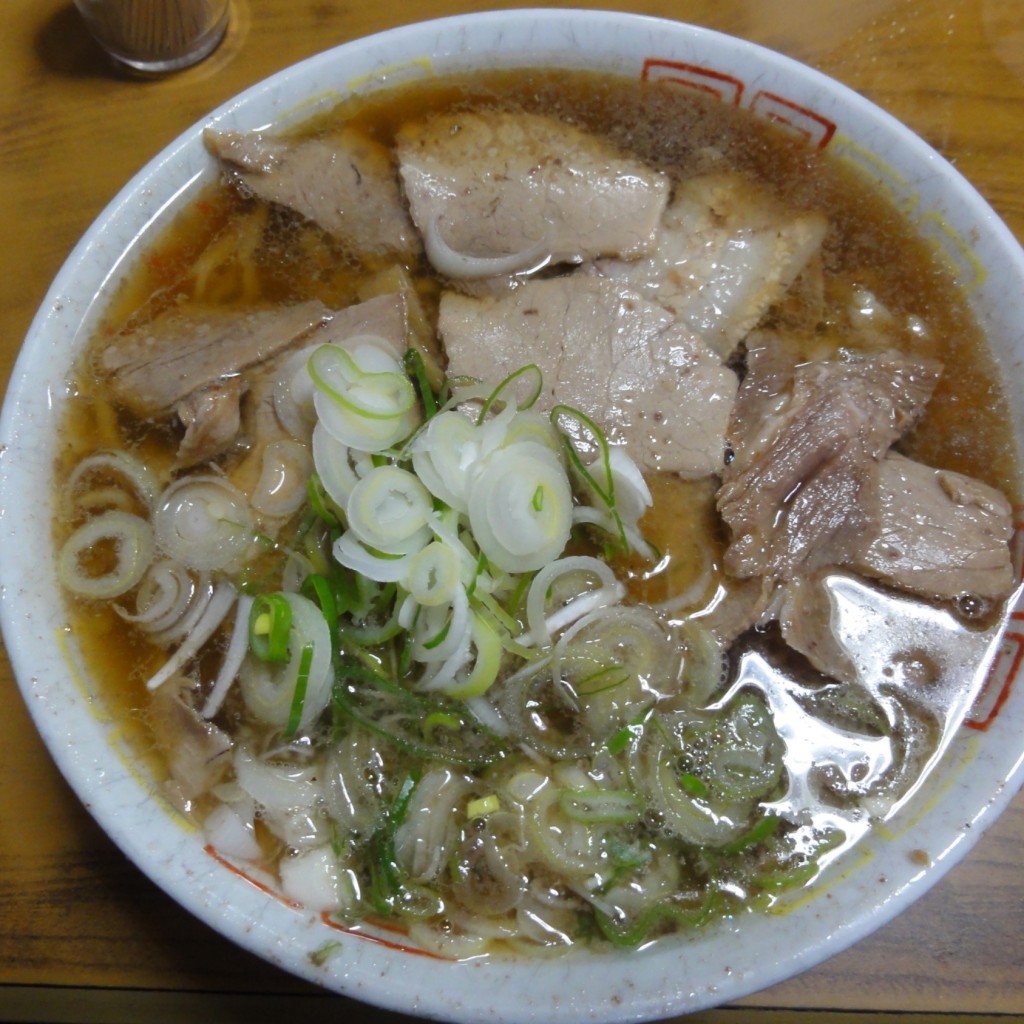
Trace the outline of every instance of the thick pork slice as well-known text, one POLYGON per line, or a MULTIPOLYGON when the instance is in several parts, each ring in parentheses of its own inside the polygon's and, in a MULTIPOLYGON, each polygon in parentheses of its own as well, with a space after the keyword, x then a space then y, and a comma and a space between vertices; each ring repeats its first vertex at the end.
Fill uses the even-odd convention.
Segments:
POLYGON ((241 399, 245 390, 241 377, 232 377, 222 383, 197 389, 179 403, 176 411, 185 431, 178 450, 178 462, 182 465, 193 465, 213 458, 231 446, 237 436, 241 425, 241 399))
POLYGON ((525 364, 535 363, 545 379, 540 405, 549 408, 557 401, 578 408, 599 423, 612 440, 629 443, 632 456, 649 469, 672 470, 692 479, 722 471, 725 431, 737 386, 735 375, 667 311, 612 282, 585 275, 531 281, 503 297, 474 298, 447 292, 441 300, 439 328, 449 362, 449 374, 474 376, 495 383, 525 364))
POLYGON ((849 565, 865 575, 928 598, 948 599, 963 595, 994 599, 1006 598, 1014 584, 1009 544, 1013 529, 1011 507, 1002 493, 978 480, 954 472, 935 469, 891 452, 875 468, 874 485, 877 490, 878 518, 849 565))
POLYGON ((583 130, 551 117, 524 113, 489 112, 441 115, 408 124, 399 131, 396 144, 401 176, 414 221, 423 234, 428 256, 438 269, 449 276, 469 279, 524 272, 549 263, 576 262, 613 255, 631 259, 650 252, 669 191, 668 178, 583 130))
POLYGON ((939 365, 930 360, 913 360, 897 352, 799 364, 790 372, 781 368, 773 357, 772 336, 764 333, 748 354, 748 371, 741 387, 729 433, 735 455, 724 473, 717 506, 732 535, 725 562, 729 572, 740 577, 763 575, 784 580, 816 566, 846 564, 860 552, 878 522, 878 490, 871 485, 877 462, 920 415, 939 375, 939 365))
POLYGON ((698 176, 680 184, 662 220, 655 252, 635 262, 600 261, 596 271, 623 281, 670 310, 725 359, 790 287, 819 252, 827 230, 827 219, 820 213, 789 208, 761 187, 732 172, 698 176))
POLYGON ((328 137, 293 140, 270 137, 258 132, 237 132, 208 129, 203 136, 208 149, 223 162, 229 180, 243 191, 287 207, 313 221, 338 240, 359 251, 407 258, 419 252, 420 241, 406 210, 392 158, 387 148, 352 128, 328 137))

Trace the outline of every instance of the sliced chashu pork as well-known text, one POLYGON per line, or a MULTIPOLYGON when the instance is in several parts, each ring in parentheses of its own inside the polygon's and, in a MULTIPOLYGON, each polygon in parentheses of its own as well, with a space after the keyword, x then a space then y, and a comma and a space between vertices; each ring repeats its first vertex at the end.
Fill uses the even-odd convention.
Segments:
MULTIPOLYGON (((246 413, 240 402, 256 381, 275 376, 281 360, 292 356, 294 349, 307 349, 357 336, 383 337, 400 351, 404 348, 408 325, 407 300, 396 291, 338 310, 331 310, 316 300, 280 308, 244 313, 230 309, 199 307, 169 310, 144 326, 111 338, 97 356, 97 370, 108 378, 115 401, 142 419, 179 419, 186 429, 177 454, 180 465, 189 465, 215 457, 231 445, 243 430, 251 442, 260 432, 261 414, 246 413)), ((258 397, 250 406, 261 408, 264 400, 258 397)))
POLYGON ((203 134, 206 146, 224 165, 228 179, 241 190, 289 208, 319 225, 324 231, 356 251, 384 256, 411 257, 420 251, 420 240, 408 216, 390 152, 382 145, 353 128, 328 136, 298 140, 272 137, 259 132, 243 132, 209 129, 203 134))
MULTIPOLYGON (((892 452, 877 463, 868 485, 877 514, 858 547, 842 567, 896 589, 929 600, 950 600, 963 597, 1000 600, 1012 593, 1015 583, 1009 543, 1013 532, 1012 508, 1002 493, 983 482, 952 471, 936 469, 892 452)), ((787 581, 778 598, 778 618, 786 642, 806 656, 820 671, 838 678, 850 678, 833 632, 832 606, 823 577, 813 575, 807 579, 787 581)))
POLYGON ((739 577, 762 576, 784 580, 820 565, 844 564, 856 556, 877 526, 879 494, 872 482, 877 463, 896 440, 918 420, 938 378, 940 366, 930 359, 915 360, 897 352, 808 362, 788 369, 780 360, 771 334, 759 334, 747 356, 747 370, 728 431, 734 454, 724 473, 717 506, 732 535, 725 559, 728 571, 739 577))
MULTIPOLYGON (((961 597, 1000 600, 1011 594, 1015 584, 1009 544, 1013 530, 1011 506, 998 490, 980 481, 952 471, 938 470, 892 452, 876 463, 866 485, 870 503, 878 512, 861 536, 859 546, 839 569, 868 577, 886 586, 928 600, 950 600, 961 597)), ((828 568, 786 581, 778 588, 766 617, 777 620, 787 644, 804 655, 823 675, 851 681, 857 677, 848 650, 836 635, 835 568, 828 568)), ((899 635, 899 604, 892 604, 892 635, 899 635)), ((876 603, 883 605, 886 599, 880 593, 876 603)))
POLYGON ((927 598, 950 599, 966 595, 989 600, 1007 597, 1015 585, 1009 545, 1013 530, 1012 508, 1002 493, 982 481, 948 470, 936 469, 892 452, 876 465, 871 484, 877 495, 878 516, 859 549, 847 564, 862 574, 927 598))
POLYGON ((725 359, 774 304, 778 303, 819 252, 827 230, 827 220, 820 212, 807 212, 785 206, 765 189, 734 173, 700 175, 679 184, 660 225, 656 250, 644 258, 633 261, 600 261, 594 271, 620 280, 674 312, 676 316, 725 359))
POLYGON ((633 157, 620 153, 607 142, 568 123, 540 114, 495 112, 442 114, 404 125, 395 139, 400 173, 414 222, 423 234, 427 255, 438 270, 454 278, 477 279, 526 271, 553 263, 576 263, 602 256, 639 257, 651 251, 669 192, 668 179, 633 157))
POLYGON ((665 309, 610 281, 585 275, 530 281, 506 296, 477 298, 446 292, 440 304, 439 329, 449 362, 448 374, 470 376, 496 383, 525 364, 535 363, 543 374, 544 390, 538 404, 547 409, 557 402, 578 408, 602 426, 612 440, 629 443, 631 455, 648 469, 677 472, 692 479, 722 470, 724 436, 737 385, 735 375, 665 309))
POLYGON ((171 415, 177 405, 199 389, 217 386, 305 339, 331 318, 331 310, 316 300, 279 308, 244 312, 228 308, 188 307, 170 309, 143 326, 108 339, 98 356, 98 370, 108 378, 112 394, 117 402, 141 418, 156 418, 171 415))

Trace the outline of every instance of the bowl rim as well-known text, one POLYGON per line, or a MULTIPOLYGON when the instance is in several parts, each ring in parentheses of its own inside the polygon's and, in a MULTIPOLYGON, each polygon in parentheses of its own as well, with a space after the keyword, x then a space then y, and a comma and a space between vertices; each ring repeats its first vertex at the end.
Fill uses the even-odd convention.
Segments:
MULTIPOLYGON (((608 980, 608 955, 588 953, 563 961, 437 963, 339 934, 346 962, 312 963, 308 949, 294 949, 285 939, 281 922, 295 924, 297 911, 279 904, 261 905, 267 898, 215 861, 169 816, 154 833, 140 831, 124 810, 145 795, 145 786, 128 765, 113 763, 106 722, 87 694, 68 694, 68 682, 46 678, 64 654, 39 669, 39 645, 52 645, 60 609, 25 607, 34 549, 24 550, 0 543, 0 618, 19 688, 49 752, 90 813, 136 865, 193 914, 236 943, 306 979, 387 1009, 442 1019, 563 1022, 645 1020, 712 1007, 776 983, 841 951, 895 916, 960 861, 1024 782, 1024 750, 994 763, 979 750, 969 756, 988 773, 969 787, 961 776, 949 783, 972 811, 968 826, 954 830, 930 869, 896 871, 884 898, 848 903, 855 916, 833 919, 816 943, 782 949, 772 938, 783 918, 744 920, 741 931, 772 949, 772 956, 735 964, 727 973, 707 952, 705 936, 673 942, 671 956, 665 950, 629 954, 631 978, 608 980), (89 715, 94 735, 67 717, 89 715), (191 881, 205 870, 209 876, 201 892, 191 881), (582 996, 574 989, 582 980, 588 988, 582 996), (687 971, 672 971, 684 957, 687 971), (446 984, 435 985, 441 969, 446 984)), ((53 374, 38 367, 57 329, 66 333, 61 355, 74 349, 84 328, 69 333, 69 303, 79 276, 96 277, 97 260, 106 268, 98 286, 75 313, 83 324, 97 314, 120 267, 202 182, 210 167, 199 138, 204 127, 309 114, 307 82, 326 80, 356 52, 373 53, 380 73, 386 48, 420 49, 432 38, 431 58, 442 63, 482 32, 504 30, 535 38, 557 31, 578 41, 615 28, 662 41, 663 52, 677 50, 683 37, 716 54, 739 50, 787 78, 870 121, 874 131, 898 139, 908 159, 927 167, 974 209, 986 239, 1005 254, 1016 277, 1024 281, 1024 254, 1008 229, 971 185, 929 146, 879 107, 818 71, 757 44, 707 28, 647 15, 580 9, 526 8, 461 15, 408 24, 344 43, 285 68, 246 89, 185 130, 130 179, 87 230, 58 273, 32 323, 13 370, 0 419, 0 525, 4 535, 31 522, 17 498, 32 476, 19 457, 42 458, 53 453, 32 439, 34 425, 60 397, 53 374), (123 225, 135 225, 113 262, 103 247, 123 225)), ((1024 732, 1024 713, 1016 706, 993 736, 1024 732)), ((734 942, 741 927, 724 923, 716 929, 734 942)), ((319 938, 323 923, 312 920, 307 928, 319 938)))

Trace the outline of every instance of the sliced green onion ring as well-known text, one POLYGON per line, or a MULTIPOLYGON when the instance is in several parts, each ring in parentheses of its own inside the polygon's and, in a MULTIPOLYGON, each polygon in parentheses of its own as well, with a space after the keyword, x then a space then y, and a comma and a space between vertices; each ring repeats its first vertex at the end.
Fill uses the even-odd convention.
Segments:
POLYGON ((111 599, 125 594, 140 582, 152 561, 154 550, 153 533, 148 523, 138 516, 118 510, 111 510, 93 517, 77 528, 65 542, 58 557, 58 575, 61 582, 67 589, 80 596, 93 599, 111 599), (91 552, 106 547, 111 547, 114 565, 94 574, 88 571, 85 564, 91 552))
POLYGON ((475 483, 468 509, 470 528, 481 550, 492 564, 508 572, 517 573, 535 571, 559 556, 570 538, 573 503, 569 482, 560 466, 520 451, 521 445, 491 453, 475 483), (535 509, 535 497, 539 487, 543 496, 540 510, 535 509))
POLYGON ((338 441, 357 450, 371 452, 383 451, 407 437, 419 421, 415 389, 398 361, 385 350, 370 344, 359 344, 351 352, 336 345, 324 345, 315 350, 309 360, 309 373, 315 385, 314 404, 320 423, 338 441))
POLYGON ((521 638, 522 642, 531 642, 539 647, 550 646, 553 636, 583 616, 599 608, 617 604, 625 594, 625 588, 605 562, 592 556, 568 556, 556 560, 538 570, 531 583, 526 600, 527 623, 529 628, 528 638, 521 638), (553 596, 555 607, 548 609, 553 596))
POLYGON ((112 475, 127 482, 146 507, 151 507, 159 494, 160 486, 156 474, 137 457, 126 452, 113 450, 103 450, 86 457, 76 464, 63 487, 64 493, 74 503, 84 482, 93 473, 105 476, 112 475))
POLYGON ((290 656, 289 645, 292 617, 292 609, 284 594, 273 593, 256 596, 253 601, 249 619, 249 643, 251 652, 262 661, 273 662, 286 662, 290 656))
POLYGON ((430 607, 451 602, 457 587, 461 586, 461 561, 458 553, 448 544, 435 539, 411 557, 405 583, 411 597, 419 604, 430 607))
POLYGON ((432 535, 427 521, 433 509, 430 494, 415 474, 394 465, 389 464, 376 467, 355 484, 346 506, 346 516, 351 532, 366 546, 387 554, 405 555, 414 553, 424 547, 432 535))

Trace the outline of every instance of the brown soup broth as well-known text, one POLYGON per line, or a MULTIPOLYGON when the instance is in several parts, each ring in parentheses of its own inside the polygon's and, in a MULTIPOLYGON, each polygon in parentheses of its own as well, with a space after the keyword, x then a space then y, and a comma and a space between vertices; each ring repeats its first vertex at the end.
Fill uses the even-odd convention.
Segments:
MULTIPOLYGON (((674 89, 590 73, 534 70, 487 73, 408 86, 345 102, 295 131, 300 135, 326 133, 353 123, 387 145, 401 124, 441 108, 545 111, 606 137, 678 180, 711 169, 735 169, 767 185, 779 198, 797 207, 826 212, 830 225, 824 248, 826 292, 841 296, 857 286, 870 292, 900 320, 916 315, 929 325, 926 338, 904 330, 896 339, 905 350, 934 356, 956 371, 944 376, 921 423, 903 446, 905 453, 931 465, 975 475, 1017 500, 1019 472, 1008 430, 1009 412, 992 357, 962 295, 931 249, 882 195, 853 172, 808 149, 748 113, 674 89)), ((89 351, 79 365, 62 429, 56 479, 63 481, 84 454, 117 446, 139 453, 166 480, 171 473, 178 436, 166 425, 141 422, 111 404, 90 363, 110 335, 142 323, 168 308, 196 301, 240 309, 317 298, 334 309, 357 301, 362 286, 382 266, 344 249, 315 226, 218 183, 212 185, 156 239, 119 284, 89 351)), ((643 524, 648 536, 666 556, 662 571, 648 578, 632 564, 619 566, 631 575, 631 596, 636 601, 662 602, 696 584, 711 551, 715 576, 705 582, 709 593, 720 580, 726 531, 714 513, 714 484, 663 478, 650 480, 656 503, 643 524)), ((162 778, 166 773, 158 739, 148 734, 146 679, 164 657, 107 605, 69 600, 69 626, 104 700, 132 726, 138 753, 162 778)), ((433 316, 442 284, 425 264, 408 268, 429 317, 433 316)), ((830 353, 850 344, 839 317, 811 332, 830 353)), ((926 749, 940 731, 933 722, 911 732, 926 749)), ((78 523, 58 516, 53 533, 58 547, 78 523)), ((232 697, 217 720, 227 722, 243 715, 239 700, 232 697)), ((711 869, 688 854, 689 873, 697 880, 711 869)), ((850 705, 837 697, 837 718, 848 712, 850 705)))

